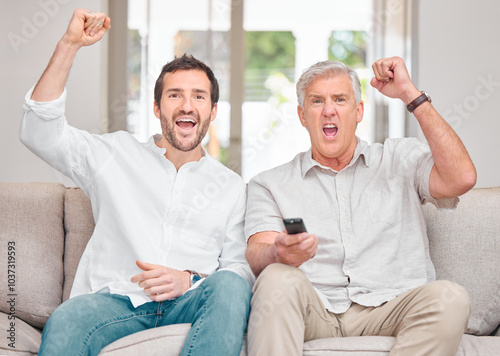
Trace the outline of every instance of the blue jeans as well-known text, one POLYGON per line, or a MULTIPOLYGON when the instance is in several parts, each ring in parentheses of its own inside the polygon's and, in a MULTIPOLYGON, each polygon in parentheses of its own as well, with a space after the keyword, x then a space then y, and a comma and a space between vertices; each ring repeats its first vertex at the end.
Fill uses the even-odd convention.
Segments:
POLYGON ((150 302, 134 308, 128 297, 109 293, 83 295, 68 300, 59 306, 50 317, 43 331, 39 355, 55 356, 60 355, 96 355, 107 345, 130 334, 155 327, 183 323, 192 323, 191 327, 180 355, 239 355, 241 349, 250 307, 251 289, 247 282, 237 274, 229 271, 220 271, 211 275, 197 288, 175 299, 162 302, 150 302))

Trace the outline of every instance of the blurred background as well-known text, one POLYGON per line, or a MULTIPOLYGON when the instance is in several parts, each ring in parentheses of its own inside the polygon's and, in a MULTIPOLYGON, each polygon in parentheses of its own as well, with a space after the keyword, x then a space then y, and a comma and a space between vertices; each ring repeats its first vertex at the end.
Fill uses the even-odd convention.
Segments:
POLYGON ((67 85, 68 95, 66 114, 70 125, 98 134, 120 130, 130 131, 140 142, 161 131, 158 119, 153 115, 153 86, 162 66, 176 56, 188 53, 207 63, 218 78, 221 91, 217 117, 203 143, 210 154, 241 175, 247 181, 260 172, 286 162, 310 146, 308 135, 297 118, 295 84, 304 69, 320 60, 340 60, 357 70, 362 83, 365 115, 357 130, 357 136, 369 142, 382 142, 389 137, 416 137, 425 141, 413 116, 409 115, 401 102, 385 98, 370 87, 371 65, 377 58, 395 56, 404 58, 415 84, 432 96, 434 105, 464 141, 478 170, 478 187, 500 186, 500 121, 497 106, 500 101, 500 40, 500 3, 495 0, 458 1, 406 0, 266 0, 0 0, 0 72, 1 76, 0 159, 0 182, 47 181, 73 185, 71 181, 54 170, 35 156, 19 142, 18 134, 24 96, 42 73, 75 8, 81 7, 107 13, 112 18, 112 29, 99 44, 81 50, 73 66, 67 85))

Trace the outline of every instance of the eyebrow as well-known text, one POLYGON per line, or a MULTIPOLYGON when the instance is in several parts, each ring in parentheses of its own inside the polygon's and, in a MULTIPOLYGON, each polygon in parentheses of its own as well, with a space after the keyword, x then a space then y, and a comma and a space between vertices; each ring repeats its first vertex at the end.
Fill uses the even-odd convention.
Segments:
MULTIPOLYGON (((329 96, 330 97, 336 97, 334 98, 341 97, 348 97, 348 93, 340 92, 341 93, 336 93, 329 96)), ((321 94, 316 94, 312 93, 308 95, 307 98, 312 98, 310 99, 317 98, 321 98, 321 99, 325 97, 325 96, 321 94)))
MULTIPOLYGON (((179 88, 169 88, 165 90, 165 93, 174 92, 176 92, 181 93, 186 91, 186 90, 179 88)), ((207 90, 195 88, 191 91, 195 93, 200 93, 208 95, 209 94, 207 90)))

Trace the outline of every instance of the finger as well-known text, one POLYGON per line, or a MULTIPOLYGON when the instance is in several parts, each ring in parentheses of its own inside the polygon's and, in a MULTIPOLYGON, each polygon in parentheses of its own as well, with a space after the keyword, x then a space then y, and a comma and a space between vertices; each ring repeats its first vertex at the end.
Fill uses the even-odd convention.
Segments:
POLYGON ((140 261, 141 260, 137 260, 136 263, 137 266, 141 269, 145 271, 148 271, 156 269, 160 267, 162 267, 161 266, 140 261))
POLYGON ((315 235, 308 235, 307 239, 304 240, 299 243, 298 246, 301 250, 306 250, 313 246, 317 245, 317 237, 316 239, 315 235))
POLYGON ((380 81, 375 77, 371 79, 370 84, 373 87, 378 90, 380 90, 383 86, 386 83, 381 81, 380 81))
POLYGON ((372 66, 374 73, 376 79, 383 82, 387 82, 391 79, 394 78, 394 74, 392 70, 393 66, 393 62, 389 60, 386 59, 378 61, 372 66))
POLYGON ((85 22, 84 29, 85 27, 85 32, 87 35, 92 37, 102 29, 104 25, 106 18, 107 18, 105 14, 91 11, 87 11, 85 14, 86 17, 85 22))
POLYGON ((163 293, 155 294, 150 294, 149 296, 151 300, 158 302, 160 302, 172 299, 177 297, 179 296, 173 293, 175 292, 167 292, 163 293))
POLYGON ((275 240, 277 244, 288 247, 298 244, 308 238, 309 235, 306 233, 302 233, 290 235, 283 233, 277 236, 276 240, 275 240))
POLYGON ((149 279, 154 278, 159 276, 158 269, 161 266, 151 264, 137 260, 136 265, 145 272, 136 275, 131 278, 131 282, 136 283, 149 279))

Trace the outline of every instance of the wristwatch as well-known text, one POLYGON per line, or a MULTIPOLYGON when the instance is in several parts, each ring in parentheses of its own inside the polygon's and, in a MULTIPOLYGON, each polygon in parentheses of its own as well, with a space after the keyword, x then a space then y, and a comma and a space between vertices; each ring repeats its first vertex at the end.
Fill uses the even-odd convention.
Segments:
POLYGON ((189 270, 185 270, 185 271, 190 273, 190 286, 194 285, 197 282, 202 279, 206 277, 207 275, 202 274, 189 270))
POLYGON ((423 103, 427 101, 430 103, 431 101, 432 103, 431 98, 426 92, 422 91, 421 92, 422 94, 406 106, 407 110, 411 113, 419 106, 423 103))

